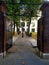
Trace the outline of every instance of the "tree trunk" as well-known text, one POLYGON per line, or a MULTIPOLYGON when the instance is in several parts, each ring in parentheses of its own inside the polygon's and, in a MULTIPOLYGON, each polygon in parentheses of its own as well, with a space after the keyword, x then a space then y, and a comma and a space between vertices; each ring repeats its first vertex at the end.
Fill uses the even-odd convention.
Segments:
POLYGON ((14 33, 15 31, 15 19, 14 21, 14 33))
POLYGON ((15 35, 15 19, 14 22, 14 30, 13 34, 15 35))
POLYGON ((28 36, 29 34, 30 29, 31 19, 31 15, 30 17, 30 21, 28 27, 28 36))

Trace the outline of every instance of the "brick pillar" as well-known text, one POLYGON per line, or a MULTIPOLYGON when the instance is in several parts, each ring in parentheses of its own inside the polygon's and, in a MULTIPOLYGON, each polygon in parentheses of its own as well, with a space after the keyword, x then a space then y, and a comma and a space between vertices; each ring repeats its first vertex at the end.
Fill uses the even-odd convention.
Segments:
POLYGON ((7 12, 7 8, 6 4, 2 1, 0 1, 0 55, 2 53, 3 55, 3 52, 5 56, 6 48, 6 33, 5 29, 6 19, 4 14, 7 12))
POLYGON ((42 56, 44 58, 49 58, 49 2, 44 2, 41 7, 40 9, 42 12, 41 22, 39 19, 39 22, 37 23, 41 23, 42 21, 42 24, 38 25, 38 28, 39 28, 38 31, 39 31, 38 34, 38 38, 37 43, 38 41, 37 45, 38 43, 38 48, 40 52, 40 56, 42 56), (42 30, 43 28, 43 32, 41 31, 41 27, 39 27, 40 26, 42 25, 43 26, 42 30), (41 41, 40 42, 40 40, 41 40, 41 41))
POLYGON ((6 16, 4 16, 4 55, 6 55, 6 16))

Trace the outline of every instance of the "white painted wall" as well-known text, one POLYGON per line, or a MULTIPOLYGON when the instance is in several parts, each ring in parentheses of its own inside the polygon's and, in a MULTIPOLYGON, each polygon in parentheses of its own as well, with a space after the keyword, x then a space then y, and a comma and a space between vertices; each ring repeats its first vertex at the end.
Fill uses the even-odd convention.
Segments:
MULTIPOLYGON (((35 29, 35 32, 37 32, 37 20, 36 19, 32 19, 31 22, 30 27, 30 31, 28 32, 32 32, 32 29, 35 29), (35 26, 33 28, 33 24, 34 22, 35 26)), ((27 23, 28 22, 24 21, 25 25, 24 28, 26 33, 28 26, 27 28, 27 23)), ((22 28, 20 28, 21 33, 22 32, 22 28)), ((21 19, 20 22, 23 22, 21 19)))
POLYGON ((32 32, 32 29, 35 29, 35 32, 37 32, 37 20, 36 19, 32 19, 31 21, 30 28, 30 32, 32 32), (35 24, 35 26, 32 25, 35 24))

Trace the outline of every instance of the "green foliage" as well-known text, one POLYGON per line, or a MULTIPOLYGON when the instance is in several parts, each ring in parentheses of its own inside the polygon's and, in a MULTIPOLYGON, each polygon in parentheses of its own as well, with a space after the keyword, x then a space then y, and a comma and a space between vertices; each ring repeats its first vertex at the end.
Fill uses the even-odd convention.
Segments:
POLYGON ((23 28, 25 25, 25 23, 23 22, 21 24, 23 28))
POLYGON ((20 11, 20 6, 23 5, 24 2, 25 3, 27 4, 25 4, 24 5, 26 5, 26 12, 24 13, 25 15, 25 19, 29 21, 30 19, 30 17, 32 17, 36 15, 39 5, 33 5, 31 4, 37 3, 35 4, 39 3, 37 4, 41 3, 41 0, 5 0, 7 1, 8 13, 9 14, 13 14, 11 15, 7 16, 13 20, 15 19, 16 24, 19 25, 21 24, 19 24, 20 20, 21 19, 19 18, 23 16, 19 16, 21 14, 20 11), (30 4, 29 6, 29 4, 26 3, 31 3, 30 4), (17 4, 13 4, 16 3, 17 3, 17 4), (18 13, 19 15, 17 15, 18 13), (11 4, 10 5, 10 3, 11 3, 11 4), (20 4, 20 3, 21 3, 22 4, 20 4), (18 4, 18 3, 19 3, 19 4, 18 4))
POLYGON ((20 16, 17 16, 15 20, 15 24, 20 27, 20 16))

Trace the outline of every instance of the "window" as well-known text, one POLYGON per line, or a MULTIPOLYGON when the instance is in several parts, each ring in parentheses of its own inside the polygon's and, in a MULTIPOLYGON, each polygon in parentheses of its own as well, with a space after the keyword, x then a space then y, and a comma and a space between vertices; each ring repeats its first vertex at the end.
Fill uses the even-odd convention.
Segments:
POLYGON ((35 32, 35 29, 32 29, 32 32, 35 32))

